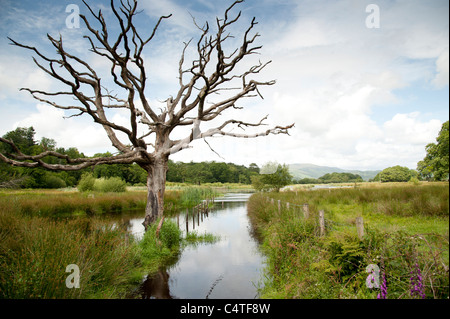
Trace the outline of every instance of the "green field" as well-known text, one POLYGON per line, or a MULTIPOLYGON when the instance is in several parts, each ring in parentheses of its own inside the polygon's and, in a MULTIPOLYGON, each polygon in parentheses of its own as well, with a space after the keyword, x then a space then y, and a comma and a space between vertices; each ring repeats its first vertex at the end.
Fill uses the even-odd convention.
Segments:
POLYGON ((261 292, 264 298, 376 298, 381 289, 369 289, 366 285, 367 276, 366 267, 373 263, 381 269, 380 279, 384 273, 387 284, 388 298, 414 298, 416 294, 411 295, 411 280, 420 268, 421 288, 427 298, 448 298, 449 232, 448 183, 424 183, 417 185, 406 183, 376 184, 367 183, 358 187, 334 189, 310 190, 306 189, 277 193, 259 193, 252 196, 249 201, 248 212, 254 227, 261 238, 263 249, 268 258, 265 277, 265 286, 261 292), (357 217, 363 217, 365 234, 361 241, 358 237, 355 222, 357 217), (318 210, 323 210, 325 218, 325 235, 320 237, 318 217, 318 210), (306 220, 303 216, 302 204, 309 204, 310 218, 306 220), (278 211, 278 199, 281 204, 281 212, 278 211), (288 210, 285 203, 289 203, 288 210))

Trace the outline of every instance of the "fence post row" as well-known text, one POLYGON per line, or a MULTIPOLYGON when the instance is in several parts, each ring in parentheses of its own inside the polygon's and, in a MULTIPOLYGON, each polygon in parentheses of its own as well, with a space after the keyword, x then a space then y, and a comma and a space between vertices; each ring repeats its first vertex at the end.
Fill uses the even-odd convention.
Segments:
MULTIPOLYGON (((363 239, 364 235, 364 229, 363 216, 362 218, 361 216, 356 218, 356 225, 358 237, 361 241, 363 239)), ((320 236, 324 236, 325 234, 325 227, 324 210, 319 210, 319 220, 320 232, 320 236)), ((302 205, 303 214, 305 219, 308 219, 310 215, 309 212, 309 204, 306 203, 302 205)), ((278 213, 280 216, 281 212, 281 200, 277 200, 278 208, 278 213)), ((286 207, 289 211, 290 206, 290 202, 286 202, 286 207)), ((274 199, 270 198, 271 203, 274 204, 274 199)), ((266 197, 266 200, 269 201, 269 197, 266 197)), ((295 206, 299 206, 301 205, 292 204, 295 206)))

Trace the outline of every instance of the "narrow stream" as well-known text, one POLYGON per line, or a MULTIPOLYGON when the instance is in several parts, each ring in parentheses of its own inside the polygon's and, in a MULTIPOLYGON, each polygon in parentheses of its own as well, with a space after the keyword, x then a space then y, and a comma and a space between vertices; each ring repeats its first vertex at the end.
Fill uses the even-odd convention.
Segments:
MULTIPOLYGON (((214 208, 206 214, 192 215, 192 209, 186 219, 186 211, 181 211, 180 215, 170 218, 177 223, 183 232, 194 230, 200 234, 207 232, 220 236, 220 240, 214 243, 200 244, 184 248, 179 258, 169 265, 160 269, 158 273, 147 276, 137 291, 137 298, 175 298, 188 299, 221 298, 252 299, 258 297, 258 288, 264 263, 264 257, 260 251, 258 242, 252 235, 251 226, 247 216, 247 200, 251 194, 244 194, 230 193, 221 198, 216 198, 214 208)), ((131 218, 128 223, 130 231, 139 237, 143 234, 142 218, 131 218)))

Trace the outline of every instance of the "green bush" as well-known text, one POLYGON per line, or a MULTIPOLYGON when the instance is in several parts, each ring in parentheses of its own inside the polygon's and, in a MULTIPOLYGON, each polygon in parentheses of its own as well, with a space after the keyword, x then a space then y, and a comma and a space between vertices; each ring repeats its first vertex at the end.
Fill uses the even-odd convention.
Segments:
POLYGON ((85 173, 84 173, 81 178, 79 182, 77 187, 80 192, 82 192, 93 191, 94 189, 95 178, 91 175, 93 174, 85 173))
POLYGON ((65 181, 59 177, 53 175, 47 174, 43 179, 43 183, 44 183, 43 187, 46 188, 56 189, 59 188, 64 188, 67 186, 65 181))
POLYGON ((81 178, 77 187, 80 192, 94 191, 103 192, 126 192, 126 183, 121 178, 117 177, 95 179, 92 174, 83 174, 81 178))
POLYGON ((104 192, 125 192, 126 190, 126 183, 121 178, 117 177, 112 177, 108 178, 104 178, 96 179, 94 183, 93 188, 95 191, 104 192))

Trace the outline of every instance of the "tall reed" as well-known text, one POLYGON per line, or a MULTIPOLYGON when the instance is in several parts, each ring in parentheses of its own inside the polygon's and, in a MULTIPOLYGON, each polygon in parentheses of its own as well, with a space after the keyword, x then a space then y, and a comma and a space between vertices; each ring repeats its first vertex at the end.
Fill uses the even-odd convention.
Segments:
POLYGON ((132 238, 125 232, 117 228, 108 227, 94 219, 82 218, 66 220, 51 220, 41 217, 22 217, 0 211, 0 298, 37 298, 41 299, 52 298, 115 298, 123 296, 126 292, 125 287, 139 263, 139 257, 137 247, 132 238), (66 285, 65 281, 69 273, 64 272, 69 264, 76 264, 80 270, 80 288, 69 289, 66 285))
POLYGON ((209 187, 188 187, 184 189, 183 188, 181 195, 181 201, 184 206, 191 207, 196 205, 200 203, 202 200, 209 199, 214 198, 212 197, 217 197, 218 194, 213 188, 209 187))

